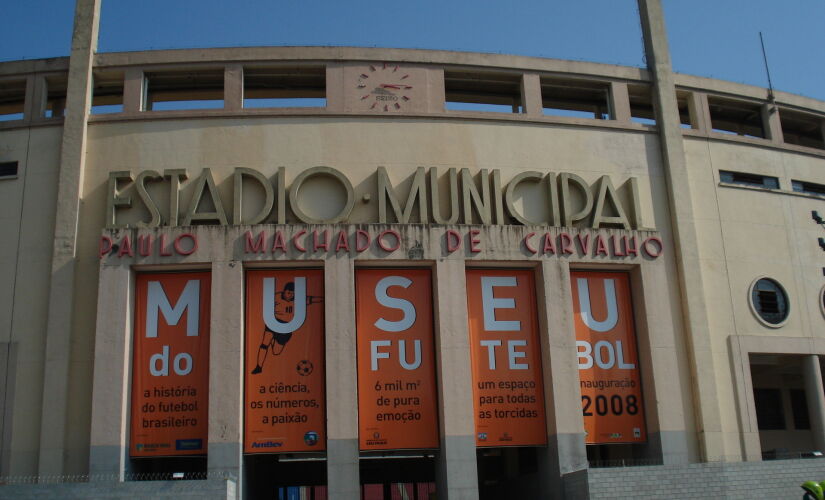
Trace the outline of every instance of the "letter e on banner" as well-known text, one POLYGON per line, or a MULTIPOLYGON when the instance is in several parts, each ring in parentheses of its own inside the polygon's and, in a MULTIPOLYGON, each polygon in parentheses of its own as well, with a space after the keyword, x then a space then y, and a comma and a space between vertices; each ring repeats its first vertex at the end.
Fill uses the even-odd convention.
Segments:
POLYGON ((582 407, 587 444, 622 443, 637 443, 646 441, 643 399, 628 274, 619 272, 571 272, 572 283, 578 364, 582 401, 582 407))
POLYGON ((356 312, 358 367, 359 441, 361 450, 416 449, 436 449, 439 445, 436 378, 435 373, 431 273, 424 269, 357 269, 356 274, 356 312))
POLYGON ((208 426, 209 336, 211 279, 209 272, 190 272, 186 273, 143 273, 137 275, 135 292, 134 353, 133 359, 130 434, 130 457, 193 455, 206 454, 208 426))
POLYGON ((532 271, 514 270, 469 269, 466 274, 476 434, 476 443, 478 447, 533 446, 546 444, 546 430, 543 391, 534 279, 532 271))

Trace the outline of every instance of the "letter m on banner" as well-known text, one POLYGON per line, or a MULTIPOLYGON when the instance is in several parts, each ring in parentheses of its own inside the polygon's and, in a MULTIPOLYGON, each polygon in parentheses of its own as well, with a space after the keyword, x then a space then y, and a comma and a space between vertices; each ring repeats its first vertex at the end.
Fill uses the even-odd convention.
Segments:
POLYGON ((198 336, 199 328, 200 304, 200 280, 193 279, 187 282, 183 291, 174 306, 170 302, 160 281, 149 281, 148 286, 146 328, 146 338, 157 338, 159 313, 163 314, 165 321, 171 326, 177 326, 185 311, 187 313, 186 324, 186 336, 198 336))

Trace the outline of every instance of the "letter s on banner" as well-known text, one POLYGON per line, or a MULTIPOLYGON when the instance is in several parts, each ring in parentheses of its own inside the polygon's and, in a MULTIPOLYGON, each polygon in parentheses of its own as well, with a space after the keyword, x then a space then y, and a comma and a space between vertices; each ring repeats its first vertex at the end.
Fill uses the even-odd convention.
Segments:
POLYGON ((434 346, 431 271, 424 269, 356 269, 356 314, 357 336, 359 443, 361 450, 434 449, 439 447, 437 396, 434 346))

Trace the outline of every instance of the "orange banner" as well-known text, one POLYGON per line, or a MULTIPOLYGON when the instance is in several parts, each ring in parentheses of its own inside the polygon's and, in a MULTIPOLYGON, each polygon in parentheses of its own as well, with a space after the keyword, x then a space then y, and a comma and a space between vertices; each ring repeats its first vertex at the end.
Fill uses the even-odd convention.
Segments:
POLYGON ((324 279, 323 270, 249 270, 246 275, 245 394, 245 411, 244 452, 249 453, 270 453, 324 451, 326 447, 325 423, 324 316, 324 279))
POLYGON ((356 307, 358 370, 359 437, 361 450, 412 449, 434 449, 439 447, 436 380, 435 375, 431 275, 428 269, 358 269, 356 273, 356 307))
POLYGON ((475 418, 477 447, 488 447, 545 445, 547 437, 544 407, 542 372, 533 271, 524 270, 469 269, 466 274, 475 418))
POLYGON ((130 457, 191 455, 207 454, 209 363, 210 277, 209 272, 185 273, 166 273, 138 274, 136 281, 130 436, 130 457))
POLYGON ((643 401, 628 274, 618 272, 571 272, 580 382, 587 444, 622 443, 636 443, 646 441, 643 401))

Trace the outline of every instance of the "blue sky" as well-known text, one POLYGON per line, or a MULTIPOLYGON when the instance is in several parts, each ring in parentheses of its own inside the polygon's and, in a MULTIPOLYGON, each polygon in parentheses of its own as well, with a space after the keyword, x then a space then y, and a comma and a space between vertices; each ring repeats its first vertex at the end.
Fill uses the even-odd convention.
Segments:
MULTIPOLYGON (((516 2, 477 0, 386 0, 382 2, 359 0, 103 0, 100 51, 111 51, 228 46, 279 45, 345 45, 417 48, 489 52, 644 66, 643 53, 635 0, 523 0, 516 2)), ((663 0, 675 71, 763 86, 767 86, 757 32, 764 33, 775 88, 825 100, 825 1, 815 0, 663 0)), ((74 0, 0 0, 0 61, 67 55, 69 51, 74 0)))

